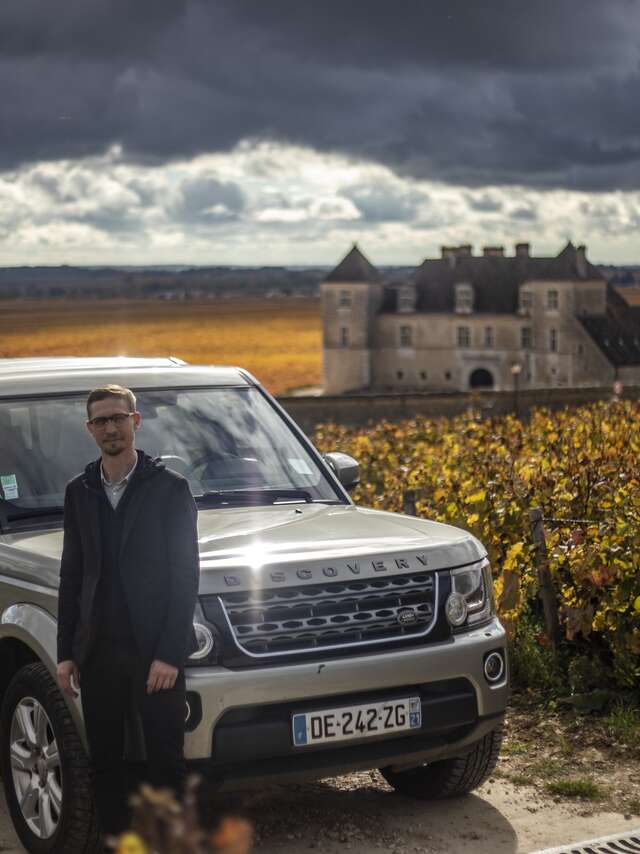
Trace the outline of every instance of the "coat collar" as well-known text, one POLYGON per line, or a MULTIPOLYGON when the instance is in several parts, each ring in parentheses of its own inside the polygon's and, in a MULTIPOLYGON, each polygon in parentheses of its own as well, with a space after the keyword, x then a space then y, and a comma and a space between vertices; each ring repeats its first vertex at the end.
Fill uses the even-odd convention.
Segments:
MULTIPOLYGON (((142 450, 137 450, 138 462, 132 477, 130 487, 135 483, 136 487, 128 505, 125 515, 121 541, 120 552, 121 557, 136 519, 143 504, 148 485, 155 475, 164 470, 165 466, 159 458, 153 458, 142 450)), ((88 464, 82 477, 82 482, 90 494, 88 504, 91 531, 96 547, 97 555, 101 554, 100 520, 99 500, 104 500, 104 492, 101 480, 101 460, 99 459, 88 464)))

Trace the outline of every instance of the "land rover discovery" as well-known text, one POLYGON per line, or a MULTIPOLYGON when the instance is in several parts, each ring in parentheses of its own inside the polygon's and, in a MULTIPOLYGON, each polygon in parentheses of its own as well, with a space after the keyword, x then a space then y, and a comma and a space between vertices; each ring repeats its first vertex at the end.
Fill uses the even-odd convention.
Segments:
MULTIPOLYGON (((111 381, 134 389, 142 417, 137 444, 188 479, 199 509, 201 579, 195 622, 199 648, 187 662, 186 755, 190 764, 221 786, 339 774, 354 769, 377 768, 398 792, 426 799, 464 794, 484 782, 497 761, 508 688, 505 634, 495 614, 491 571, 483 545, 468 532, 427 520, 355 506, 348 493, 358 480, 358 463, 340 452, 321 455, 281 407, 248 373, 237 368, 192 366, 175 359, 68 359, 0 360, 0 765, 10 814, 27 851, 90 852, 97 837, 80 705, 61 694, 55 682, 57 592, 62 544, 63 498, 66 483, 98 454, 84 426, 86 394, 93 388, 111 381)), ((132 721, 128 752, 133 759, 144 755, 132 721)))

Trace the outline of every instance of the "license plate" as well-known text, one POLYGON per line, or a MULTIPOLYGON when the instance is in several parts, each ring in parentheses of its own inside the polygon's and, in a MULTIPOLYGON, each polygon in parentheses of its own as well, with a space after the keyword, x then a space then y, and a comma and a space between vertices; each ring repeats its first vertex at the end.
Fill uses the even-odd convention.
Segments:
POLYGON ((310 712, 294 714, 292 718, 293 746, 300 747, 317 744, 364 738, 397 731, 416 729, 421 727, 421 705, 420 698, 412 697, 310 712))

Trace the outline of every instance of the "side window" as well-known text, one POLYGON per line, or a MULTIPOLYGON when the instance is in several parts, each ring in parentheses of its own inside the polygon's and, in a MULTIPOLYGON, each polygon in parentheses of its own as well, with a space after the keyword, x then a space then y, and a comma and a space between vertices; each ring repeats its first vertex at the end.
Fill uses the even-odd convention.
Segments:
POLYGON ((557 290, 547 290, 547 310, 557 310, 559 307, 559 294, 557 290))
POLYGON ((551 352, 558 352, 558 330, 552 327, 549 331, 549 348, 551 352))
POLYGON ((340 329, 340 347, 345 348, 349 346, 349 331, 348 327, 342 326, 340 329))
POLYGON ((455 284, 455 311, 458 313, 471 313, 473 309, 473 289, 471 284, 465 283, 455 284))
POLYGON ((470 347, 471 341, 470 328, 466 326, 457 327, 457 345, 462 348, 466 348, 470 347))
POLYGON ((409 348, 413 346, 412 333, 412 327, 404 325, 400 327, 400 346, 409 348))
POLYGON ((404 285, 400 287, 398 294, 398 309, 400 313, 409 312, 413 312, 415 309, 415 287, 412 285, 404 285))
POLYGON ((524 289, 520 291, 520 309, 523 313, 527 313, 532 310, 533 301, 532 297, 532 293, 529 289, 524 289))
POLYGON ((348 290, 341 290, 339 293, 339 302, 338 304, 340 308, 351 308, 352 301, 351 300, 351 292, 348 290))

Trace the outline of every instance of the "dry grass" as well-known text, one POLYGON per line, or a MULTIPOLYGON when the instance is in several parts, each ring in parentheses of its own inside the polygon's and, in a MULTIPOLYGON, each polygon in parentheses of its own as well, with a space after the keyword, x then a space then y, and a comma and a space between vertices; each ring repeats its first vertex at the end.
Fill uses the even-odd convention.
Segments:
POLYGON ((314 299, 248 300, 231 300, 180 302, 72 299, 43 301, 0 301, 0 357, 67 355, 96 356, 100 355, 177 356, 191 363, 240 365, 250 371, 273 393, 280 394, 292 388, 319 384, 321 380, 321 325, 319 301, 314 299))

